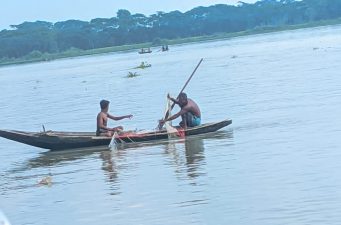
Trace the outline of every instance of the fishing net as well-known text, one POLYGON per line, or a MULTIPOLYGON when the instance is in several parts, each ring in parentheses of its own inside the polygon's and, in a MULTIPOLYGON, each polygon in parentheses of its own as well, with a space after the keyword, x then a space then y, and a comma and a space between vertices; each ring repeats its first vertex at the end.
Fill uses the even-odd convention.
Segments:
MULTIPOLYGON (((167 121, 166 120, 165 125, 168 135, 169 138, 177 138, 178 136, 178 130, 174 127, 172 125, 172 121, 167 121)), ((168 111, 168 117, 172 116, 171 115, 171 108, 172 104, 171 100, 167 97, 166 108, 165 114, 166 116, 168 111)))

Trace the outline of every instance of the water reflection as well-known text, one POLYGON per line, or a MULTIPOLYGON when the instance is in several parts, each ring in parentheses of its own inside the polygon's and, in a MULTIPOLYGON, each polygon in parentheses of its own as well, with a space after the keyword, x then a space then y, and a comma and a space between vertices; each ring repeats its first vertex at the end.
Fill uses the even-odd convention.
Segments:
POLYGON ((87 158, 92 155, 99 152, 107 150, 107 148, 105 147, 96 147, 98 148, 94 148, 85 150, 74 150, 64 151, 51 151, 40 153, 38 157, 28 160, 26 164, 21 167, 13 169, 9 172, 18 172, 37 168, 54 167, 58 165, 70 162, 87 158))
POLYGON ((205 141, 215 140, 222 139, 226 140, 226 144, 228 144, 232 141, 233 137, 233 131, 232 130, 228 131, 221 131, 207 134, 188 137, 185 139, 180 139, 167 142, 164 146, 166 155, 171 158, 171 162, 175 167, 175 173, 180 176, 180 180, 182 174, 186 173, 187 177, 191 179, 193 184, 197 184, 193 181, 198 177, 206 174, 203 167, 206 163, 205 162, 205 141))
POLYGON ((113 156, 111 151, 107 150, 109 151, 102 151, 100 154, 100 158, 103 160, 102 165, 102 170, 104 170, 108 176, 108 182, 115 182, 118 176, 118 170, 115 161, 113 160, 113 156))
POLYGON ((205 160, 204 150, 205 150, 204 144, 204 140, 200 138, 192 138, 194 139, 189 139, 185 141, 185 151, 186 157, 187 173, 189 177, 193 178, 197 177, 201 175, 200 168, 201 165, 205 164, 204 160, 205 160))
POLYGON ((103 170, 105 178, 105 182, 106 182, 110 190, 108 195, 118 195, 121 193, 118 179, 119 177, 119 172, 120 168, 117 162, 117 160, 120 156, 118 152, 115 152, 118 154, 114 154, 113 151, 107 150, 108 151, 103 151, 100 153, 100 157, 102 160, 102 165, 101 169, 103 170))
MULTIPOLYGON (((185 139, 170 140, 147 143, 136 143, 116 146, 115 150, 108 150, 106 146, 83 150, 79 149, 72 151, 71 150, 54 152, 52 151, 40 153, 38 157, 28 160, 27 163, 20 167, 7 171, 7 173, 16 176, 22 172, 26 172, 32 169, 41 168, 48 169, 50 175, 58 175, 55 173, 51 173, 51 170, 57 167, 64 166, 71 163, 75 164, 76 161, 86 160, 90 158, 100 158, 102 162, 101 166, 101 170, 103 170, 107 181, 115 192, 117 194, 117 182, 120 170, 129 167, 120 159, 124 159, 130 151, 141 147, 146 148, 155 146, 159 146, 165 150, 165 153, 170 160, 171 164, 175 165, 175 173, 178 175, 186 174, 191 180, 205 174, 202 166, 205 165, 205 141, 216 140, 222 139, 227 142, 231 141, 233 137, 233 131, 221 131, 214 133, 189 137, 185 139)), ((80 170, 76 170, 71 172, 76 174, 80 170)), ((66 173, 71 173, 70 171, 66 173)))
MULTIPOLYGON (((233 130, 228 131, 220 131, 203 135, 199 135, 191 137, 188 137, 185 139, 174 140, 168 141, 169 140, 146 143, 134 143, 122 145, 119 145, 116 147, 114 156, 119 158, 124 156, 127 152, 130 149, 142 147, 155 146, 160 145, 165 147, 167 153, 176 152, 176 144, 183 143, 185 147, 186 157, 187 164, 190 165, 197 162, 203 157, 204 145, 204 139, 216 140, 221 139, 226 139, 228 142, 232 140, 233 136, 233 130)), ((63 151, 51 151, 40 153, 38 157, 28 160, 26 164, 22 167, 11 170, 11 172, 28 170, 30 169, 43 167, 52 167, 60 164, 74 161, 87 158, 97 153, 100 153, 100 157, 103 161, 103 167, 107 167, 113 164, 112 159, 113 155, 111 151, 105 146, 101 147, 97 147, 86 149, 82 149, 63 151)))

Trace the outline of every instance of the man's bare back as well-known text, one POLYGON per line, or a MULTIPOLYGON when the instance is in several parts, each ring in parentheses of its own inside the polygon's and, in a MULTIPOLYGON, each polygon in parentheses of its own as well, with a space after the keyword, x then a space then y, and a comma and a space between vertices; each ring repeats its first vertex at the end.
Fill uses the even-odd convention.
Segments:
POLYGON ((183 107, 181 108, 184 110, 191 113, 195 116, 201 118, 201 112, 198 106, 192 99, 188 98, 188 103, 183 107))
POLYGON ((179 112, 171 116, 170 117, 159 121, 159 127, 162 127, 165 122, 173 120, 181 116, 182 120, 180 124, 181 127, 187 128, 187 126, 192 127, 197 126, 201 124, 201 112, 197 104, 191 99, 187 98, 187 95, 184 93, 180 93, 178 99, 171 98, 168 94, 168 98, 174 102, 174 103, 179 105, 181 109, 179 112))
POLYGON ((98 113, 97 118, 97 124, 96 135, 99 136, 111 136, 115 133, 114 132, 122 131, 123 129, 123 127, 121 126, 110 128, 107 126, 108 118, 114 120, 121 120, 127 118, 131 119, 134 116, 130 115, 122 116, 118 117, 110 115, 108 112, 109 106, 109 101, 103 100, 100 103, 101 108, 101 112, 98 113))

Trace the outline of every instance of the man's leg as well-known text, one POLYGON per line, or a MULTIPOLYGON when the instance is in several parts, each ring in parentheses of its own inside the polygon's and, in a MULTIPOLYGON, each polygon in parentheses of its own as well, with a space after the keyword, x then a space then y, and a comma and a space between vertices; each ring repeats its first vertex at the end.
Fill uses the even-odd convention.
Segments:
POLYGON ((186 116, 185 115, 181 115, 182 120, 179 124, 180 127, 185 128, 186 126, 186 116))
POLYGON ((193 114, 189 112, 185 114, 187 114, 187 119, 186 117, 187 121, 187 126, 189 127, 193 127, 194 126, 193 121, 193 114))

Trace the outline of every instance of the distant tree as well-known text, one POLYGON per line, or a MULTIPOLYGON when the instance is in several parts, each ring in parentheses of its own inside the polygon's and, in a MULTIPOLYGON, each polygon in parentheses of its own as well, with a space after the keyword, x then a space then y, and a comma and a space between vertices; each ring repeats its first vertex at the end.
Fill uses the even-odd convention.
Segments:
POLYGON ((11 30, 0 30, 0 58, 37 57, 46 53, 51 53, 67 51, 74 49, 82 50, 105 47, 136 43, 151 42, 155 45, 159 45, 163 40, 214 34, 221 32, 233 32, 254 29, 304 23, 341 17, 341 0, 261 0, 253 4, 239 2, 236 6, 223 4, 214 5, 207 7, 197 7, 184 13, 179 11, 165 12, 159 11, 149 16, 140 13, 132 14, 127 10, 123 9, 117 10, 117 17, 107 18, 96 18, 90 21, 69 20, 55 23, 42 21, 26 22, 16 25, 11 25, 11 30))

